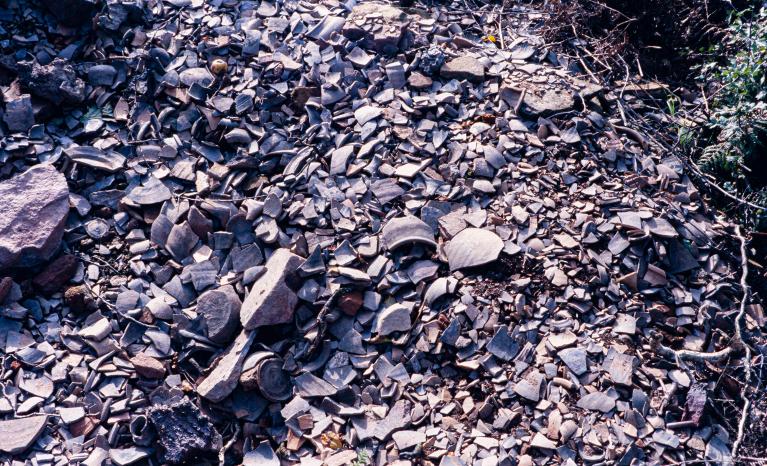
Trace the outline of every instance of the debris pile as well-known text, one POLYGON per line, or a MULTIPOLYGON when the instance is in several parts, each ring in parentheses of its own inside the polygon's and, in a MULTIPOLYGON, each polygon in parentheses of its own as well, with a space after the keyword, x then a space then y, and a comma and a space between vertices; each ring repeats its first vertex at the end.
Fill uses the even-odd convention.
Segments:
MULTIPOLYGON (((727 346, 740 298, 738 258, 720 247, 732 230, 707 209, 678 158, 620 117, 623 111, 659 119, 639 95, 599 87, 575 72, 526 27, 536 11, 501 17, 491 6, 469 12, 459 3, 404 10, 376 3, 171 0, 166 2, 107 2, 97 11, 88 40, 68 31, 45 11, 29 11, 11 1, 2 18, 28 16, 37 33, 6 21, 2 27, 15 33, 17 66, 1 60, 7 76, 0 174, 0 353, 0 431, 19 433, 0 440, 0 451, 40 464, 64 460, 88 465, 141 463, 279 465, 413 464, 474 465, 674 462, 686 459, 728 461, 732 439, 720 420, 706 414, 718 375, 666 357, 658 348, 709 351, 727 346), (502 20, 504 37, 486 41, 502 20)), ((760 305, 752 303, 747 324, 752 331, 764 322, 760 305)))

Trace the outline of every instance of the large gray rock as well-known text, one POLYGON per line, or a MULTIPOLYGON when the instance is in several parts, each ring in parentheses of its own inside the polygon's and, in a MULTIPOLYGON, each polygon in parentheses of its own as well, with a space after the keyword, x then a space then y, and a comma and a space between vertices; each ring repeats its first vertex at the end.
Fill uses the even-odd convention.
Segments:
POLYGON ((63 236, 65 223, 69 209, 69 192, 65 177, 49 164, 40 164, 0 184, 0 270, 15 267, 23 267, 35 265, 49 260, 59 247, 63 236))
POLYGON ((265 265, 266 271, 256 282, 244 302, 240 314, 241 321, 244 328, 251 329, 263 326, 280 324, 290 322, 298 300, 296 293, 285 283, 289 275, 293 274, 303 261, 301 257, 292 253, 287 249, 279 249, 274 252, 265 265))
POLYGON ((392 6, 378 3, 363 3, 354 7, 348 16, 341 33, 351 40, 361 40, 362 47, 386 54, 395 54, 403 44, 403 39, 410 23, 409 16, 401 10, 392 6))

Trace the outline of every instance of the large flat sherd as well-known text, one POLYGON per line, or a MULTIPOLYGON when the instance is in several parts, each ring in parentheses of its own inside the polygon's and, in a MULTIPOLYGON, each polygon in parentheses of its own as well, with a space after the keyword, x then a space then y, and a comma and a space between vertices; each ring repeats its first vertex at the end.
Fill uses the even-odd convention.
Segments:
POLYGON ((240 314, 242 324, 245 329, 252 329, 263 326, 280 324, 290 322, 298 300, 296 293, 287 285, 286 278, 295 271, 303 261, 301 257, 292 253, 287 249, 279 249, 274 252, 265 265, 266 271, 254 284, 243 305, 240 314))
POLYGON ((214 362, 215 366, 208 376, 197 386, 197 390, 198 394, 207 399, 214 402, 220 402, 232 393, 236 387, 242 370, 242 366, 244 361, 247 356, 255 337, 256 332, 248 331, 243 330, 239 335, 218 360, 214 362))
POLYGON ((31 446, 43 431, 46 425, 47 415, 40 415, 23 418, 12 419, 4 421, 0 421, 0 451, 14 455, 22 452, 31 446))

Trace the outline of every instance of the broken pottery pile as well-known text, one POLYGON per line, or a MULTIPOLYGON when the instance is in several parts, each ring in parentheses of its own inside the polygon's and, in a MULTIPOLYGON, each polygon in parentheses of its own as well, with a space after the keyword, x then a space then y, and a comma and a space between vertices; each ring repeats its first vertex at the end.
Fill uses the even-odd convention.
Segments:
MULTIPOLYGON (((43 10, 13 0, 2 8, 2 28, 14 34, 0 64, 5 76, 0 180, 0 464, 107 464, 384 465, 668 464, 687 459, 723 463, 730 458, 728 431, 704 412, 716 379, 683 369, 654 351, 658 342, 676 349, 709 350, 726 346, 738 297, 738 261, 715 247, 731 231, 706 208, 679 160, 651 137, 627 126, 621 112, 662 120, 636 95, 596 86, 572 63, 548 50, 526 26, 537 18, 534 10, 501 16, 490 5, 468 12, 464 2, 406 9, 372 2, 188 0, 158 2, 81 0, 43 10)), ((760 307, 750 306, 749 325, 764 325, 760 307)))

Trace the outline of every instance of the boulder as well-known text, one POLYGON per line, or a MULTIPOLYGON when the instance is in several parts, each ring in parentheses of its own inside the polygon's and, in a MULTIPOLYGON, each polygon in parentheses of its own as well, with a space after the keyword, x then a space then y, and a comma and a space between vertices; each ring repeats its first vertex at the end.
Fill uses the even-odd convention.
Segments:
POLYGON ((40 164, 0 184, 0 270, 16 267, 25 267, 37 265, 50 259, 59 248, 63 236, 65 224, 69 209, 69 191, 65 177, 49 164, 40 164))

